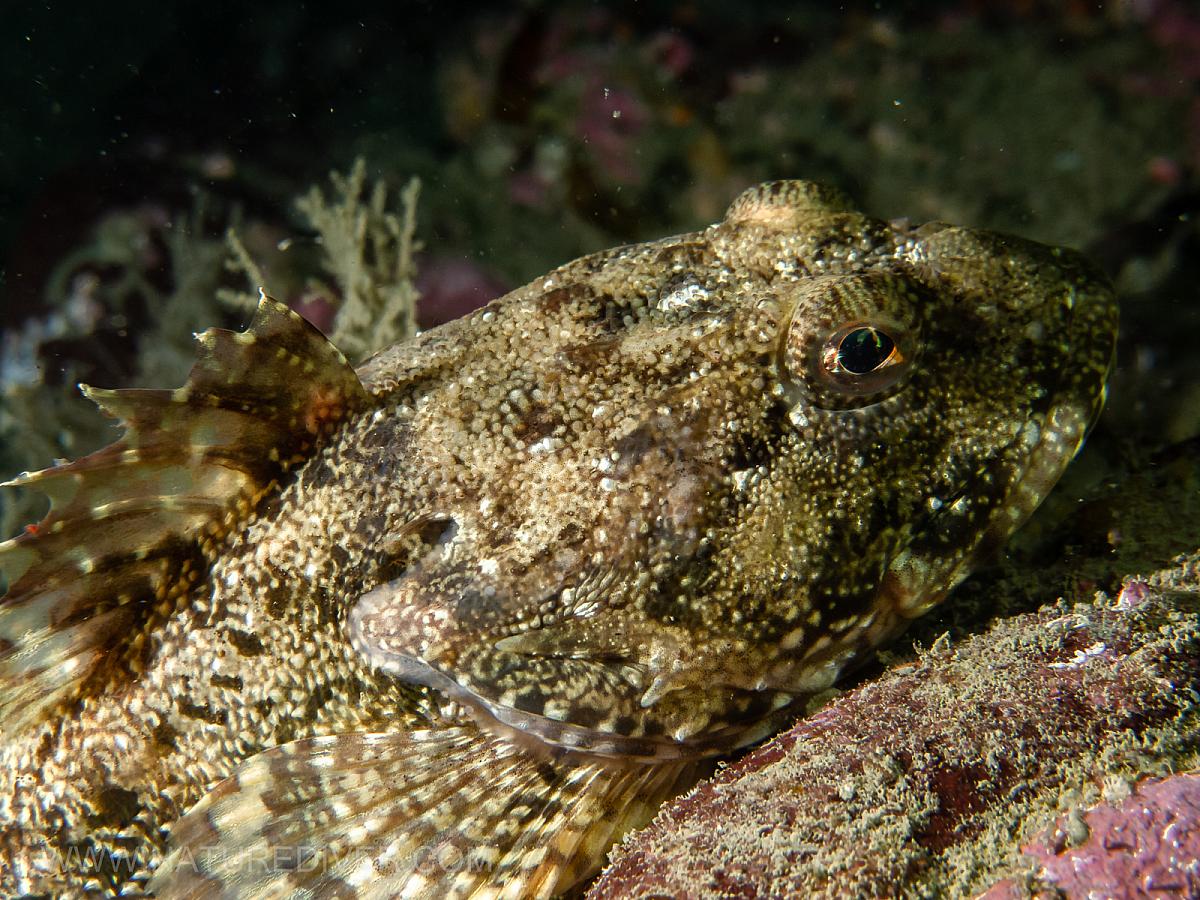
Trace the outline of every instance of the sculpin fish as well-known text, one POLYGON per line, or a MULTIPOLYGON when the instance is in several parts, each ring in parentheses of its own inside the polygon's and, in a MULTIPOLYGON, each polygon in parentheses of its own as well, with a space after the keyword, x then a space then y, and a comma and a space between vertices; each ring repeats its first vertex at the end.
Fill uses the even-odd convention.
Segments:
POLYGON ((1107 281, 1075 253, 981 230, 874 220, 817 185, 788 180, 751 188, 708 230, 580 258, 467 316, 383 351, 355 370, 313 327, 266 297, 246 332, 206 331, 189 381, 179 390, 86 391, 127 429, 118 443, 74 462, 14 479, 51 496, 48 517, 0 548, 9 589, 0 606, 0 894, 64 897, 123 894, 168 897, 550 897, 593 873, 612 841, 704 774, 713 758, 763 738, 863 656, 943 598, 979 557, 1005 540, 1055 483, 1099 411, 1114 344, 1117 305, 1107 281))

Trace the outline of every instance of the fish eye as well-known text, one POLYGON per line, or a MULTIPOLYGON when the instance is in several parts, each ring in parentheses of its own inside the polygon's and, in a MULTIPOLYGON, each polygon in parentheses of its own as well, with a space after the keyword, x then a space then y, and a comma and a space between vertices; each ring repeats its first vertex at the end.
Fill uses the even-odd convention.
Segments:
POLYGON ((855 321, 844 324, 832 330, 821 345, 814 366, 816 380, 836 397, 840 396, 842 401, 830 405, 861 405, 858 401, 865 398, 872 402, 880 399, 899 383, 911 367, 905 348, 914 342, 905 329, 897 323, 881 320, 869 322, 855 321))
POLYGON ((824 408, 841 409, 861 407, 880 401, 899 391, 920 354, 919 288, 904 278, 880 273, 815 279, 797 295, 789 324, 781 342, 779 361, 786 388, 793 401, 805 401, 824 408))
POLYGON ((869 325, 858 325, 835 334, 823 350, 822 364, 830 374, 866 375, 903 362, 903 355, 897 347, 895 341, 885 330, 869 325))

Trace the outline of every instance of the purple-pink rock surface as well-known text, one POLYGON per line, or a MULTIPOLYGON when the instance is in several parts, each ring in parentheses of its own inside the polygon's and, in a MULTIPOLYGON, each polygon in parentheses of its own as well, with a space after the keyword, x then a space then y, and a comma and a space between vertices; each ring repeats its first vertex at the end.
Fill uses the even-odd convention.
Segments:
MULTIPOLYGON (((1200 897, 1200 773, 1193 772, 1141 784, 1122 803, 1102 805, 1062 819, 1022 849, 1038 863, 1033 887, 1067 898, 1200 897)), ((1014 886, 1011 880, 988 891, 980 900, 1005 900, 1014 886)))

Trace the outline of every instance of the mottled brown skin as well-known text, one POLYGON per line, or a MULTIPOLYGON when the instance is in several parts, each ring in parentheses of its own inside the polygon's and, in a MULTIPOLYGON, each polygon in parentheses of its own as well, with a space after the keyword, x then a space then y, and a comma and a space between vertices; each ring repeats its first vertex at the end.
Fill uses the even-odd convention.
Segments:
MULTIPOLYGON (((162 615, 146 617, 135 665, 101 665, 64 704, 0 745, 0 892, 68 894, 140 885, 162 851, 165 829, 246 758, 292 741, 326 768, 352 767, 344 754, 423 729, 548 763, 558 773, 586 763, 604 789, 545 781, 545 808, 627 825, 646 813, 626 796, 640 790, 648 807, 695 776, 689 760, 732 750, 776 728, 784 706, 828 686, 849 664, 944 596, 980 552, 1001 541, 1034 509, 1078 447, 1100 404, 1116 326, 1111 289, 1076 254, 972 229, 883 223, 852 211, 833 193, 802 182, 778 182, 746 192, 719 224, 699 233, 603 252, 573 262, 471 315, 384 351, 358 369, 367 394, 321 448, 265 492, 249 522, 197 550, 190 574, 160 588, 162 615), (122 847, 141 863, 106 882, 54 865, 67 846, 122 847), (868 326, 886 335, 885 346, 839 356, 868 326), (675 772, 628 791, 611 772, 675 772)), ((257 836, 285 804, 267 790, 300 775, 287 748, 246 765, 178 829, 173 841, 231 841, 235 809, 251 809, 257 836)), ((480 881, 431 882, 430 894, 550 894, 596 866, 615 825, 554 848, 552 872, 522 881, 478 847, 470 858, 498 868, 480 881)), ((209 871, 194 895, 156 881, 164 896, 216 896, 229 886, 209 871)), ((382 888, 339 874, 338 891, 382 897, 412 880, 382 888)), ((405 815, 418 820, 431 805, 409 791, 405 815)), ((307 816, 319 807, 326 782, 313 775, 307 816)), ((482 821, 524 820, 500 809, 482 821)), ((460 790, 454 816, 469 816, 460 790)), ((548 846, 558 825, 541 823, 548 846)))

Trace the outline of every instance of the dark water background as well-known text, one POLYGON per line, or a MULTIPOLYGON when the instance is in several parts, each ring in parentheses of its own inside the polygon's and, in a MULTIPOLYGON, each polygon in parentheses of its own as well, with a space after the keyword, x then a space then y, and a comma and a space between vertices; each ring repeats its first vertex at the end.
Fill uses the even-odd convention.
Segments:
MULTIPOLYGON (((741 187, 768 178, 803 177, 835 183, 877 216, 951 220, 1083 248, 1113 275, 1123 298, 1123 334, 1109 409, 1030 548, 1030 559, 1087 561, 1089 580, 1104 588, 1200 543, 1195 459, 1200 423, 1200 6, 1180 1, 737 4, 697 1, 637 3, 409 3, 377 9, 340 4, 257 3, 236 9, 209 2, 107 3, 103 12, 55 4, 11 4, 2 17, 0 152, 0 476, 80 454, 114 436, 72 391, 76 380, 114 386, 183 378, 188 331, 211 324, 239 325, 245 316, 213 301, 166 322, 155 309, 181 285, 226 285, 222 234, 233 223, 288 302, 322 312, 311 287, 312 237, 293 198, 363 156, 370 176, 398 189, 414 174, 423 180, 419 211, 421 316, 426 325, 452 317, 585 251, 694 228, 716 219, 741 187), (1137 511, 1129 512, 1128 484, 1136 484, 1137 511)), ((34 515, 32 501, 6 495, 0 513, 9 532, 34 515)))

